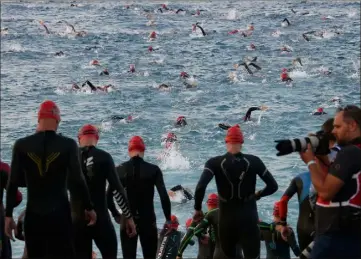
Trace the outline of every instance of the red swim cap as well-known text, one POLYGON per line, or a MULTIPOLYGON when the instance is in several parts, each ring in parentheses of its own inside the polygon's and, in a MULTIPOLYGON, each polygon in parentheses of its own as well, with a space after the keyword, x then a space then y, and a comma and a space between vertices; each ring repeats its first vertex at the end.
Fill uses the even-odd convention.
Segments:
POLYGON ((149 52, 153 51, 153 47, 151 46, 149 46, 148 49, 148 51, 151 51, 149 52))
POLYGON ((280 215, 279 211, 280 203, 281 202, 275 202, 274 205, 273 212, 273 216, 279 217, 280 215))
POLYGON ((188 72, 184 72, 184 71, 180 73, 180 76, 183 77, 187 77, 190 76, 186 73, 188 72))
POLYGON ((38 121, 42 119, 54 119, 58 122, 60 122, 60 111, 58 107, 55 102, 49 100, 45 100, 40 106, 38 113, 38 121))
POLYGON ((187 219, 185 225, 186 223, 186 227, 187 229, 191 226, 192 222, 192 218, 189 218, 187 219))
POLYGON ((182 120, 185 119, 185 116, 180 116, 177 118, 177 122, 182 120))
POLYGON ((139 136, 135 136, 131 138, 128 145, 128 150, 129 152, 134 151, 144 152, 145 150, 145 145, 143 139, 139 136))
POLYGON ((172 132, 168 133, 167 138, 168 139, 170 139, 177 140, 177 136, 173 133, 172 132))
POLYGON ((207 205, 218 205, 218 194, 214 193, 212 193, 208 195, 207 205))
POLYGON ((281 74, 281 77, 283 80, 288 79, 288 74, 284 72, 281 74))
POLYGON ((171 215, 171 227, 176 229, 177 227, 178 229, 179 223, 178 219, 175 215, 171 215))
POLYGON ((228 129, 227 134, 225 138, 225 142, 227 143, 234 144, 242 144, 244 143, 244 139, 243 134, 238 124, 228 129))
POLYGON ((79 138, 86 135, 88 136, 92 136, 96 138, 98 141, 99 137, 99 133, 98 129, 94 125, 88 124, 87 124, 80 128, 80 129, 78 133, 78 138, 79 138))
POLYGON ((150 36, 151 38, 155 38, 156 36, 156 32, 154 31, 152 32, 151 32, 150 36))
POLYGON ((322 107, 319 107, 317 110, 317 112, 322 113, 324 111, 322 107))

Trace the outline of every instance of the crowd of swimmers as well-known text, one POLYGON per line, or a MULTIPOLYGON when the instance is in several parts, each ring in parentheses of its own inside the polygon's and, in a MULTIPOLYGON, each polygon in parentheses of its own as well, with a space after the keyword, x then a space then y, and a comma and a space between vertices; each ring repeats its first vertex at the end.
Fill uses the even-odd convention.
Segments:
MULTIPOLYGON (((157 259, 180 259, 189 245, 193 245, 198 242, 198 259, 214 259, 235 258, 256 259, 260 257, 260 240, 265 241, 267 259, 289 259, 291 249, 296 257, 320 259, 325 257, 310 257, 317 237, 315 222, 315 190, 320 186, 313 186, 310 171, 294 178, 280 200, 274 203, 271 219, 258 219, 256 201, 275 193, 278 188, 277 182, 258 157, 240 152, 245 139, 240 127, 222 123, 217 125, 227 132, 225 138, 227 154, 209 159, 194 191, 180 184, 168 189, 165 185, 162 172, 159 167, 144 160, 146 146, 140 135, 130 138, 128 145, 129 160, 115 167, 111 154, 97 147, 100 136, 99 129, 89 123, 78 130, 77 142, 56 132, 61 120, 59 107, 53 101, 45 101, 40 106, 38 113, 38 125, 35 134, 17 140, 14 145, 11 166, 1 161, 0 167, 1 179, 1 217, 0 258, 11 258, 11 240, 19 239, 26 242, 23 258, 96 258, 92 245, 93 240, 104 258, 117 259, 118 243, 111 217, 120 225, 120 235, 123 257, 127 259, 136 259, 139 237, 144 258, 157 259), (176 200, 181 203, 194 202, 195 215, 182 223, 172 212, 171 203, 176 200), (299 214, 296 233, 287 222, 287 203, 297 193, 299 203, 299 214), (157 229, 154 202, 155 187, 158 193, 165 219, 164 227, 157 229), (13 218, 13 210, 21 204, 23 195, 17 187, 27 188, 27 202, 25 210, 21 211, 16 224, 13 218), (208 183, 216 177, 217 192, 208 193, 206 203, 207 211, 203 214, 202 205, 208 183), (256 179, 258 175, 267 186, 261 190, 256 190, 256 179), (3 203, 4 188, 7 192, 5 207, 3 203), (184 224, 186 231, 182 232, 178 227, 184 224), (69 189, 70 201, 67 193, 69 189)), ((77 91, 88 89, 93 92, 108 92, 115 87, 111 84, 97 86, 88 80, 81 84, 74 83, 70 89, 77 91)), ((247 57, 233 68, 243 67, 250 76, 263 69, 257 62, 257 57, 247 57)), ((281 68, 280 81, 288 83, 293 82, 290 72, 304 65, 299 56, 292 61, 292 68, 281 68)), ((192 80, 195 76, 181 70, 179 77, 185 88, 192 88, 196 86, 192 80)), ((243 38, 254 34, 255 26, 252 22, 245 30, 238 29, 230 31, 229 35, 240 34, 243 38)), ((252 121, 251 112, 268 110, 267 106, 251 106, 239 123, 252 121)), ((168 132, 164 140, 166 149, 171 149, 179 140, 174 132, 168 132)), ((335 119, 326 120, 321 129, 331 134, 338 125, 335 119)), ((306 41, 310 41, 312 36, 324 38, 325 31, 309 31, 301 34, 306 41)), ((87 31, 77 31, 73 25, 65 21, 60 21, 70 28, 70 34, 79 37, 87 36, 87 31)), ((198 22, 192 25, 192 32, 200 31, 203 37, 215 32, 205 30, 198 22)), ((174 123, 174 127, 189 127, 186 116, 179 116, 174 123)), ((183 8, 173 9, 164 4, 156 12, 183 13, 183 8)), ((109 120, 132 122, 133 116, 112 115, 109 120)), ((337 135, 330 142, 330 148, 340 152, 336 142, 337 135)), ((281 23, 282 27, 295 26, 286 17, 281 23)), ((311 115, 327 115, 322 106, 311 115)), ((39 21, 47 34, 54 34, 44 22, 39 21)), ((157 40, 157 33, 153 30, 149 35, 149 41, 157 40)), ((294 52, 290 46, 282 45, 281 52, 294 52)), ((109 69, 104 67, 99 76, 110 76, 109 69)), ((128 74, 136 73, 135 64, 130 64, 128 74)), ((90 66, 101 66, 99 60, 91 60, 90 66)), ((170 85, 162 82, 158 89, 169 89, 170 85)), ((340 106, 341 99, 336 97, 330 101, 340 106)), ((294 14, 307 15, 309 11, 301 12, 290 9, 294 14)), ((257 50, 257 45, 251 43, 248 50, 257 50)), ((198 16, 205 10, 196 10, 192 15, 198 16)), ((64 51, 57 51, 54 56, 64 56, 64 51)), ((0 34, 8 34, 8 28, 2 28, 0 34)), ((359 117, 360 110, 356 106, 353 110, 359 117)), ((311 160, 306 163, 310 169, 313 164, 311 160)), ((360 121, 358 116, 355 123, 360 127, 360 121)), ((332 30, 336 35, 342 34, 337 30, 332 30)), ((77 3, 71 3, 71 7, 78 7, 77 3)), ((148 51, 156 51, 150 45, 148 51)), ((349 163, 358 166, 357 161, 349 163)), ((344 245, 351 250, 355 247, 344 245)), ((152 19, 150 25, 156 25, 152 19)), ((355 235, 357 241, 361 238, 355 235)), ((350 256, 345 258, 358 258, 350 256)))

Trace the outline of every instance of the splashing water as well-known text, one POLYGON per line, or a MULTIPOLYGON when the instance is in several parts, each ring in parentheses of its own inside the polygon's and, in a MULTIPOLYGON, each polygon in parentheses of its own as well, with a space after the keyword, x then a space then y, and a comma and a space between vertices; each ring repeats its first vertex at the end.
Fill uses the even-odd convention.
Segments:
POLYGON ((172 147, 165 151, 164 152, 161 156, 161 162, 159 167, 163 170, 182 170, 189 169, 190 167, 190 163, 188 159, 182 155, 178 149, 177 145, 173 145, 172 147))
POLYGON ((227 20, 238 20, 239 18, 239 13, 234 9, 233 9, 229 11, 227 16, 227 20))

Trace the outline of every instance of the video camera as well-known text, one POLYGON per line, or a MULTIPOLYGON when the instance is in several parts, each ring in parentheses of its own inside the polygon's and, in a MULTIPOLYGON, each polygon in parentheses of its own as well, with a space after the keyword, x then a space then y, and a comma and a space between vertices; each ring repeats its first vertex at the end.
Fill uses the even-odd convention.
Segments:
POLYGON ((322 129, 314 135, 299 139, 283 140, 276 140, 275 142, 277 143, 275 148, 278 150, 277 156, 282 156, 287 155, 294 152, 301 152, 306 150, 309 143, 312 145, 313 150, 316 155, 327 155, 330 153, 329 144, 331 137, 330 133, 325 133, 322 129))

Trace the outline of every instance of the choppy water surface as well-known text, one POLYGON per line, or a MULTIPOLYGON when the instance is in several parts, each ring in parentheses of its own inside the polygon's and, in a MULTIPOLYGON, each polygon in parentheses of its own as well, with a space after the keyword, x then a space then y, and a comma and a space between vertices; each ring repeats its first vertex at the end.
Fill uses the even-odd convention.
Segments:
MULTIPOLYGON (((46 99, 53 99, 59 104, 62 114, 60 132, 75 138, 79 127, 86 123, 94 123, 103 127, 99 146, 112 154, 116 163, 127 160, 127 142, 132 135, 143 135, 147 148, 146 159, 159 165, 163 169, 165 181, 168 188, 180 183, 187 187, 194 188, 207 159, 225 152, 224 143, 225 132, 216 127, 219 122, 239 123, 246 110, 253 105, 267 105, 269 110, 263 113, 258 121, 259 113, 254 113, 255 122, 241 124, 246 136, 245 151, 260 156, 276 178, 280 187, 277 193, 258 202, 260 218, 267 221, 271 219, 272 205, 281 196, 293 176, 307 169, 296 155, 276 158, 273 139, 301 136, 317 129, 328 116, 314 117, 309 114, 319 106, 324 106, 330 117, 336 109, 329 99, 335 96, 341 97, 344 103, 359 103, 360 97, 359 65, 360 61, 360 3, 356 1, 322 1, 303 3, 296 1, 242 1, 236 2, 214 1, 191 3, 169 3, 170 8, 187 10, 186 14, 156 13, 161 3, 136 4, 125 10, 124 3, 115 2, 97 3, 83 3, 71 8, 69 3, 1 3, 1 27, 9 27, 8 34, 1 36, 1 159, 10 162, 11 148, 16 139, 34 132, 36 121, 36 112, 40 102, 46 99), (262 69, 252 77, 240 71, 237 76, 238 80, 230 81, 228 75, 233 70, 233 64, 241 61, 246 56, 257 56, 262 69), (74 93, 68 90, 74 82, 81 83, 88 79, 97 85, 114 84, 117 90, 107 94, 74 93), (180 140, 178 150, 173 151, 167 160, 162 159, 162 135, 174 130, 180 140), (291 60, 301 56, 304 67, 292 73, 294 83, 291 88, 280 82, 279 75, 282 68, 291 66, 291 60), (185 89, 179 79, 181 70, 194 75, 198 84, 195 89, 185 89), (312 30, 329 30, 325 37, 305 42, 300 33, 312 30), (131 123, 112 124, 106 121, 110 115, 131 115, 136 119, 131 123), (247 38, 236 35, 227 35, 230 30, 245 29, 252 21, 255 27, 253 35, 247 38), (89 34, 82 38, 71 36, 62 19, 73 24, 77 30, 85 30, 89 34), (110 77, 99 77, 100 68, 89 66, 91 59, 96 59, 110 70, 110 77), (179 114, 187 117, 189 125, 181 130, 173 128, 173 122, 179 114), (205 37, 192 33, 192 23, 200 22, 209 35, 205 37), (144 10, 149 10, 157 25, 153 27, 148 26, 144 10), (155 87, 163 82, 173 85, 171 91, 159 91, 155 87), (158 33, 158 40, 148 43, 148 35, 153 29, 158 33), (280 48, 283 44, 289 45, 294 51, 287 54, 281 53, 280 48), (41 19, 54 34, 46 35, 43 27, 38 24, 41 19), (286 16, 293 25, 284 29, 280 23, 286 16), (138 74, 126 74, 130 64, 135 64, 138 74), (309 15, 304 16, 291 13, 290 8, 300 11, 310 11, 309 15), (66 56, 58 58, 54 57, 54 52, 63 51, 66 56), (253 42, 258 49, 252 52, 246 48, 253 42), (149 45, 159 49, 152 53, 146 51, 149 45), (192 16, 196 9, 202 9, 201 16, 192 16), (326 69, 333 72, 327 76, 319 72, 326 69), (342 33, 338 36, 331 32, 336 29, 342 33), (86 50, 95 45, 98 49, 86 50)), ((184 205, 174 204, 171 211, 179 217, 182 223, 193 214, 193 202, 184 205)), ((289 207, 289 221, 294 227, 297 215, 297 202, 295 197, 289 207)), ((156 203, 159 227, 165 221, 158 197, 156 203)), ((21 255, 23 243, 19 241, 13 243, 15 257, 21 255)), ((186 250, 185 257, 195 255, 196 246, 186 250)), ((215 191, 215 185, 213 181, 207 192, 215 191)))

